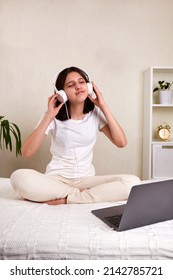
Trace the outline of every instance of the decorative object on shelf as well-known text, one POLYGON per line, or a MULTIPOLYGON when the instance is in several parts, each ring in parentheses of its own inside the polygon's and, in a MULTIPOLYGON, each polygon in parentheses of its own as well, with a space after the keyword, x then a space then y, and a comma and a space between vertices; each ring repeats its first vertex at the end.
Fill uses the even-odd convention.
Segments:
POLYGON ((153 90, 153 92, 154 92, 158 91, 159 93, 159 103, 162 104, 172 104, 173 100, 173 90, 171 90, 173 83, 173 82, 169 83, 171 82, 165 82, 164 80, 162 81, 158 81, 159 87, 155 87, 153 90))
POLYGON ((10 123, 8 120, 4 119, 4 116, 0 116, 0 149, 6 149, 12 151, 13 146, 12 145, 12 140, 11 135, 13 135, 16 143, 16 156, 21 155, 21 134, 19 129, 17 125, 13 123, 10 123))
POLYGON ((168 124, 161 124, 163 125, 159 125, 157 129, 157 134, 160 140, 165 141, 169 141, 170 139, 171 132, 170 131, 171 128, 170 127, 168 124))

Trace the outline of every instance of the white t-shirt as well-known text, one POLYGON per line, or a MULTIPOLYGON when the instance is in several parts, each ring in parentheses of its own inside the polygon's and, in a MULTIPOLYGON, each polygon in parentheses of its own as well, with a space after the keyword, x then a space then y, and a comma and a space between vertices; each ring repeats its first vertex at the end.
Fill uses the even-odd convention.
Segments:
POLYGON ((95 174, 95 170, 92 164, 93 152, 93 148, 96 141, 97 132, 105 126, 107 122, 103 114, 99 108, 95 106, 94 110, 89 112, 85 116, 82 120, 75 120, 71 119, 64 121, 57 120, 56 118, 51 122, 46 131, 46 134, 51 133, 51 149, 52 159, 47 166, 46 170, 46 174, 57 174, 67 178, 77 178, 89 176, 93 176, 95 174))

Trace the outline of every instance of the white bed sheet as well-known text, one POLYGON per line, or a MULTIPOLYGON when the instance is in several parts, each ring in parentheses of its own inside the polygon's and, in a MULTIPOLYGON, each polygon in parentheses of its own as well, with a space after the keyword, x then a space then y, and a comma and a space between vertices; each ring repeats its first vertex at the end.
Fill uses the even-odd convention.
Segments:
POLYGON ((19 199, 11 187, 9 179, 4 178, 0 178, 0 259, 66 259, 80 260, 89 259, 119 259, 117 260, 126 259, 173 259, 173 220, 168 221, 140 228, 122 232, 117 232, 111 229, 105 224, 94 216, 90 210, 115 205, 119 203, 99 203, 78 205, 80 204, 50 206, 43 204, 28 202, 19 199))

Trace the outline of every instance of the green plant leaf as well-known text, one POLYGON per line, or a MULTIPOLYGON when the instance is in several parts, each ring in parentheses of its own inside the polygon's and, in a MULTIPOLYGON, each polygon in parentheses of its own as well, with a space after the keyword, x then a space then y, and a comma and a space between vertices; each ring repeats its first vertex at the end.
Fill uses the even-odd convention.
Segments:
POLYGON ((2 149, 2 136, 3 138, 2 131, 2 126, 0 126, 0 149, 2 149))
POLYGON ((158 91, 160 89, 157 87, 153 89, 153 92, 158 91))
POLYGON ((9 148, 11 152, 12 150, 12 142, 10 134, 10 128, 9 121, 5 120, 3 120, 2 125, 3 125, 3 129, 4 143, 6 147, 7 150, 9 148))
POLYGON ((172 85, 173 85, 173 82, 169 83, 171 82, 165 82, 164 80, 162 81, 158 81, 159 87, 154 88, 153 91, 154 92, 160 90, 170 90, 172 85))
POLYGON ((10 125, 10 130, 13 134, 15 138, 16 142, 16 156, 21 155, 21 136, 19 128, 13 123, 14 124, 10 125), (14 125, 14 129, 13 127, 14 125))
POLYGON ((11 135, 13 135, 15 140, 16 146, 16 156, 21 155, 21 134, 19 129, 17 125, 13 123, 11 123, 7 120, 3 120, 4 117, 2 116, 0 116, 0 149, 5 149, 5 148, 10 150, 11 152, 12 150, 12 142, 11 135))

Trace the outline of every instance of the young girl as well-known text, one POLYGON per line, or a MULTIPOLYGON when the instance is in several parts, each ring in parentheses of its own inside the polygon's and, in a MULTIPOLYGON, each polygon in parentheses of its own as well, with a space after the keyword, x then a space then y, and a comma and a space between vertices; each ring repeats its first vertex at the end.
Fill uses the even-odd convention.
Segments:
POLYGON ((49 97, 48 102, 48 109, 33 132, 23 143, 22 152, 23 156, 30 157, 36 153, 44 140, 45 136, 49 133, 51 134, 51 146, 52 160, 47 166, 45 175, 34 170, 26 169, 20 169, 14 172, 11 176, 11 183, 14 189, 24 198, 31 201, 48 203, 50 205, 78 203, 112 202, 120 200, 127 200, 131 187, 139 182, 139 178, 133 175, 117 175, 95 176, 95 171, 92 163, 93 149, 98 131, 103 132, 113 144, 120 148, 124 147, 127 143, 125 134, 117 121, 113 116, 101 93, 93 82, 90 82, 88 75, 81 69, 74 67, 69 67, 60 72, 56 77, 55 84, 55 89, 56 93, 49 97), (63 99, 59 103, 60 97, 57 93, 62 90, 63 99), (92 86, 95 96, 89 95, 92 86))

